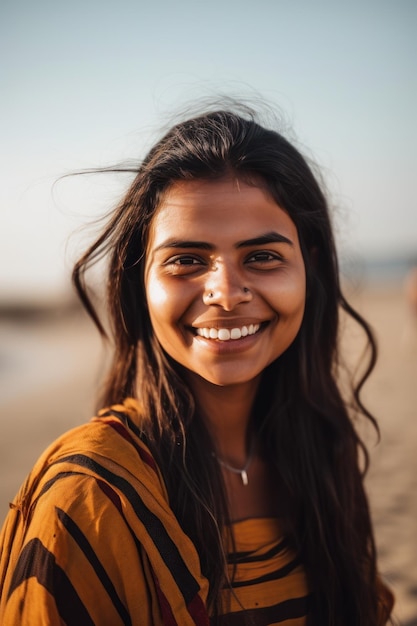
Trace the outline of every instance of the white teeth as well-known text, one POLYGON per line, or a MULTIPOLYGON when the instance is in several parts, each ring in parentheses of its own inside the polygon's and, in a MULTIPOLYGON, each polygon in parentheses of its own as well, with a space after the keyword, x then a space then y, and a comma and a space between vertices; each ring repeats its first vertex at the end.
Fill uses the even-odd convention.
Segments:
POLYGON ((218 329, 214 328, 196 328, 196 334, 207 339, 217 339, 223 341, 236 340, 246 336, 255 334, 260 328, 260 324, 251 324, 248 326, 243 326, 240 328, 236 328, 230 329, 222 328, 218 329))

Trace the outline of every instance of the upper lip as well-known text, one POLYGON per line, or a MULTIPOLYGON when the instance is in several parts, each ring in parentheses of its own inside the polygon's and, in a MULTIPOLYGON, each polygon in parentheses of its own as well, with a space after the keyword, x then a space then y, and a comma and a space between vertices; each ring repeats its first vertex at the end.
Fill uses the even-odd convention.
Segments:
POLYGON ((204 328, 227 329, 240 328, 246 326, 258 324, 263 324, 269 320, 249 319, 243 320, 214 320, 201 322, 190 325, 193 329, 204 328))

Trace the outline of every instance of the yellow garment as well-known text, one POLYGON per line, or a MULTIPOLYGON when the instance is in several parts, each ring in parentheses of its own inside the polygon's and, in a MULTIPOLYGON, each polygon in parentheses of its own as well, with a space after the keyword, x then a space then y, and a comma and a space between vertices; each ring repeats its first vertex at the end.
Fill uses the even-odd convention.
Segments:
MULTIPOLYGON (((209 626, 206 605, 208 582, 201 574, 199 558, 194 545, 182 530, 168 503, 166 489, 159 470, 148 449, 141 440, 137 426, 138 406, 136 400, 126 400, 124 404, 103 412, 90 422, 65 434, 49 447, 36 464, 15 499, 0 535, 0 625, 9 626, 209 626)), ((219 617, 218 626, 241 626, 245 617, 246 623, 268 625, 303 626, 308 608, 308 592, 304 571, 280 534, 277 520, 267 519, 238 521, 233 528, 235 538, 234 553, 229 555, 229 575, 233 579, 232 588, 223 591, 227 614, 219 617)))
MULTIPOLYGON (((64 625, 79 626, 160 626, 167 624, 182 626, 207 625, 208 619, 205 607, 208 585, 200 570, 199 559, 193 544, 182 531, 168 504, 166 491, 157 468, 146 447, 127 425, 123 424, 117 415, 101 417, 62 436, 43 454, 12 504, 0 537, 0 623, 4 626, 64 625)), ((113 407, 124 413, 134 413, 136 404, 128 400, 125 406, 113 407)))
POLYGON ((305 626, 308 609, 309 597, 305 571, 280 531, 279 520, 271 518, 246 519, 235 523, 232 527, 234 542, 233 551, 229 553, 229 577, 232 581, 232 595, 226 588, 224 600, 225 606, 229 602, 229 610, 233 615, 233 624, 240 624, 239 620, 244 614, 249 623, 255 623, 272 625, 285 623, 285 626, 305 626))

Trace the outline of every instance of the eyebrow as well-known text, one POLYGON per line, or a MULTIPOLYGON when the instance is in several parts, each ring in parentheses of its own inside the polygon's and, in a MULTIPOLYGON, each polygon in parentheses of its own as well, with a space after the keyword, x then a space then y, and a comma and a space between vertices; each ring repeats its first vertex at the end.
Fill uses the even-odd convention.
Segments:
MULTIPOLYGON (((284 243, 293 246, 293 243, 290 239, 283 235, 274 231, 272 231, 257 237, 237 242, 236 247, 237 249, 254 246, 265 245, 271 243, 284 243)), ((157 247, 154 252, 164 249, 174 248, 179 249, 197 249, 210 251, 214 249, 214 245, 207 242, 175 239, 169 239, 157 247)))
POLYGON ((254 246, 263 245, 271 243, 284 243, 293 246, 293 242, 288 238, 281 234, 274 231, 272 231, 248 240, 241 241, 237 244, 237 248, 247 247, 254 246))

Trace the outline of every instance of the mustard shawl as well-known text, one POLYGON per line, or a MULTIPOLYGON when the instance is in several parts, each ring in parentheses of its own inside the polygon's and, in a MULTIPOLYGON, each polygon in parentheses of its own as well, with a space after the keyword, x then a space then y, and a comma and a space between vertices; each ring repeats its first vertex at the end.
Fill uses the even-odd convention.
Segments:
POLYGON ((13 502, 0 536, 0 623, 4 626, 28 626, 49 624, 112 626, 207 625, 209 621, 205 606, 209 582, 201 574, 198 555, 193 544, 183 532, 169 506, 167 493, 160 473, 149 451, 140 438, 133 418, 138 414, 135 400, 127 400, 123 406, 116 406, 85 424, 65 434, 49 447, 37 463, 13 502))

